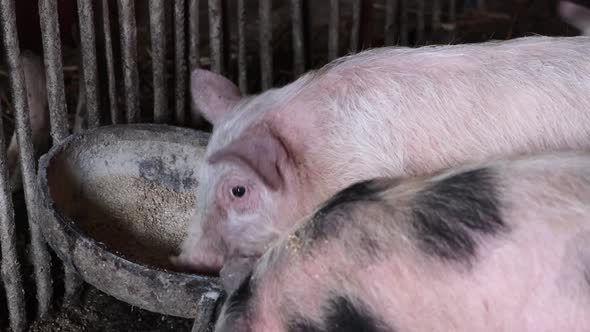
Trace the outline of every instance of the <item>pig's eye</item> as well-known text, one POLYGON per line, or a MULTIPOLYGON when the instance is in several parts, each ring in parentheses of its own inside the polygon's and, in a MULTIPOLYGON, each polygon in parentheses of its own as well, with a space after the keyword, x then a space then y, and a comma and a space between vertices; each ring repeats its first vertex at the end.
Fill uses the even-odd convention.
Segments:
POLYGON ((246 191, 245 187, 241 186, 236 186, 231 189, 231 192, 234 197, 240 198, 244 196, 246 192, 246 191))

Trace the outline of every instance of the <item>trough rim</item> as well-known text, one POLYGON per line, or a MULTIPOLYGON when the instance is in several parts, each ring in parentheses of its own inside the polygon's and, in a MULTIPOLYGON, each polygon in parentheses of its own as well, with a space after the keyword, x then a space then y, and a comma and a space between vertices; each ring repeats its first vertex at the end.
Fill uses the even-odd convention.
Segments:
POLYGON ((173 308, 169 305, 163 310, 159 310, 142 300, 145 296, 109 290, 88 280, 73 263, 72 252, 63 248, 69 244, 58 244, 53 242, 51 232, 61 232, 64 237, 75 243, 75 245, 94 252, 95 259, 106 259, 140 279, 150 278, 152 282, 159 283, 161 287, 168 288, 172 285, 178 288, 186 287, 191 284, 195 284, 204 291, 194 296, 196 302, 201 303, 207 296, 211 301, 207 304, 217 306, 224 294, 218 277, 172 271, 150 264, 129 258, 124 254, 108 247, 103 243, 85 234, 75 221, 59 212, 49 190, 47 172, 54 158, 77 141, 85 141, 92 137, 100 136, 102 132, 113 132, 117 130, 128 130, 154 132, 176 132, 188 137, 192 136, 199 140, 208 140, 212 134, 204 131, 164 124, 135 123, 133 124, 123 124, 109 125, 93 128, 80 133, 71 134, 62 141, 52 146, 50 150, 39 159, 37 175, 37 183, 41 201, 36 205, 41 209, 38 222, 46 243, 51 247, 63 263, 71 267, 84 281, 107 294, 127 303, 155 313, 193 319, 198 316, 198 312, 206 308, 198 308, 189 313, 186 308, 173 308), (209 292, 215 292, 213 299, 209 292))

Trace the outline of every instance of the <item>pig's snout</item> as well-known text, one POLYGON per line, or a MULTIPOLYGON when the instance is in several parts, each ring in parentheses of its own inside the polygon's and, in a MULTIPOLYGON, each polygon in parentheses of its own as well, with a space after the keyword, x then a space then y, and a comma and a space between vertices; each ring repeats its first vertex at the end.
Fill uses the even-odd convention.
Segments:
POLYGON ((170 257, 171 263, 177 268, 183 271, 211 275, 218 275, 223 266, 224 260, 222 255, 218 255, 211 253, 201 253, 203 254, 187 253, 184 252, 179 255, 170 257))

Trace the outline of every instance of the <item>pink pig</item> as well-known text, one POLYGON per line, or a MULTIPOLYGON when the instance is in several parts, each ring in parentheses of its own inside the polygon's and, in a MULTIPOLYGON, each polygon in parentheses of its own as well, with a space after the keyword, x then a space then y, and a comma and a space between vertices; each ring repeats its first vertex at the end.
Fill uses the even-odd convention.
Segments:
POLYGON ((355 182, 379 176, 417 176, 469 162, 497 157, 544 151, 570 150, 590 147, 590 37, 527 37, 506 41, 477 44, 436 46, 417 48, 378 48, 338 59, 316 71, 309 72, 290 84, 255 96, 241 96, 237 87, 227 79, 206 70, 195 70, 191 76, 193 102, 214 128, 200 172, 200 182, 196 212, 178 256, 172 259, 176 264, 195 271, 221 274, 225 286, 231 288, 272 243, 307 217, 324 201, 338 191, 355 182))
POLYGON ((461 332, 590 331, 590 161, 590 153, 553 153, 469 165, 445 170, 436 175, 410 178, 379 178, 357 183, 338 193, 296 230, 286 234, 258 260, 253 270, 226 299, 214 332, 339 332, 448 331, 461 332))
MULTIPOLYGON (((51 144, 49 115, 45 73, 42 57, 28 50, 27 50, 21 53, 21 59, 27 93, 27 100, 29 108, 29 117, 35 158, 37 158, 48 150, 51 144)), ((7 164, 9 172, 11 189, 13 192, 18 191, 22 188, 21 170, 19 162, 20 151, 15 130, 7 148, 7 164)))

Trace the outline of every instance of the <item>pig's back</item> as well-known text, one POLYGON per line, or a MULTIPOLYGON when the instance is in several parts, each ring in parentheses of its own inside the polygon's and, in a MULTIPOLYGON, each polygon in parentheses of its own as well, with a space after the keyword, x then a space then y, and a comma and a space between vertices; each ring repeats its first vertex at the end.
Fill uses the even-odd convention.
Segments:
POLYGON ((423 174, 460 163, 504 155, 538 151, 585 148, 590 145, 590 37, 553 38, 547 37, 530 37, 511 41, 459 46, 442 46, 417 49, 378 49, 355 56, 317 74, 312 89, 324 89, 330 91, 315 98, 323 98, 329 109, 322 113, 324 136, 311 153, 324 172, 321 176, 329 178, 328 174, 338 174, 338 179, 334 181, 336 187, 363 178, 384 175, 423 174))
MULTIPOLYGON (((398 250, 368 270, 359 269, 352 273, 358 287, 353 295, 362 296, 373 312, 401 330, 436 331, 587 331, 590 324, 590 284, 587 279, 590 263, 590 153, 555 153, 480 164, 447 171, 426 180, 409 180, 422 189, 407 194, 404 185, 392 188, 384 197, 396 209, 427 209, 420 197, 436 197, 439 204, 431 205, 425 215, 449 217, 443 223, 457 223, 448 227, 416 228, 415 214, 405 214, 409 217, 395 222, 413 226, 387 229, 390 218, 382 217, 381 233, 391 232, 388 239, 417 248, 412 251, 398 250), (503 226, 499 231, 491 232, 484 225, 489 212, 478 209, 479 215, 466 213, 459 207, 469 201, 477 206, 477 201, 482 199, 496 204, 497 214, 503 226), (454 246, 442 247, 438 250, 427 250, 419 242, 425 238, 423 233, 431 235, 429 243, 448 242, 452 239, 471 240, 474 249, 466 251, 469 255, 446 256, 441 254, 454 246), (431 313, 430 319, 412 320, 422 312, 431 313), (474 171, 487 176, 483 178, 467 176, 474 171), (405 236, 396 236, 400 229, 411 229, 405 236), (407 200, 398 198, 416 195, 408 206, 407 200), (442 233, 430 233, 438 229, 442 233)), ((379 228, 370 223, 357 222, 364 231, 379 228)), ((466 247, 455 247, 459 252, 466 247)), ((350 271, 343 271, 343 275, 349 275, 350 271)))

